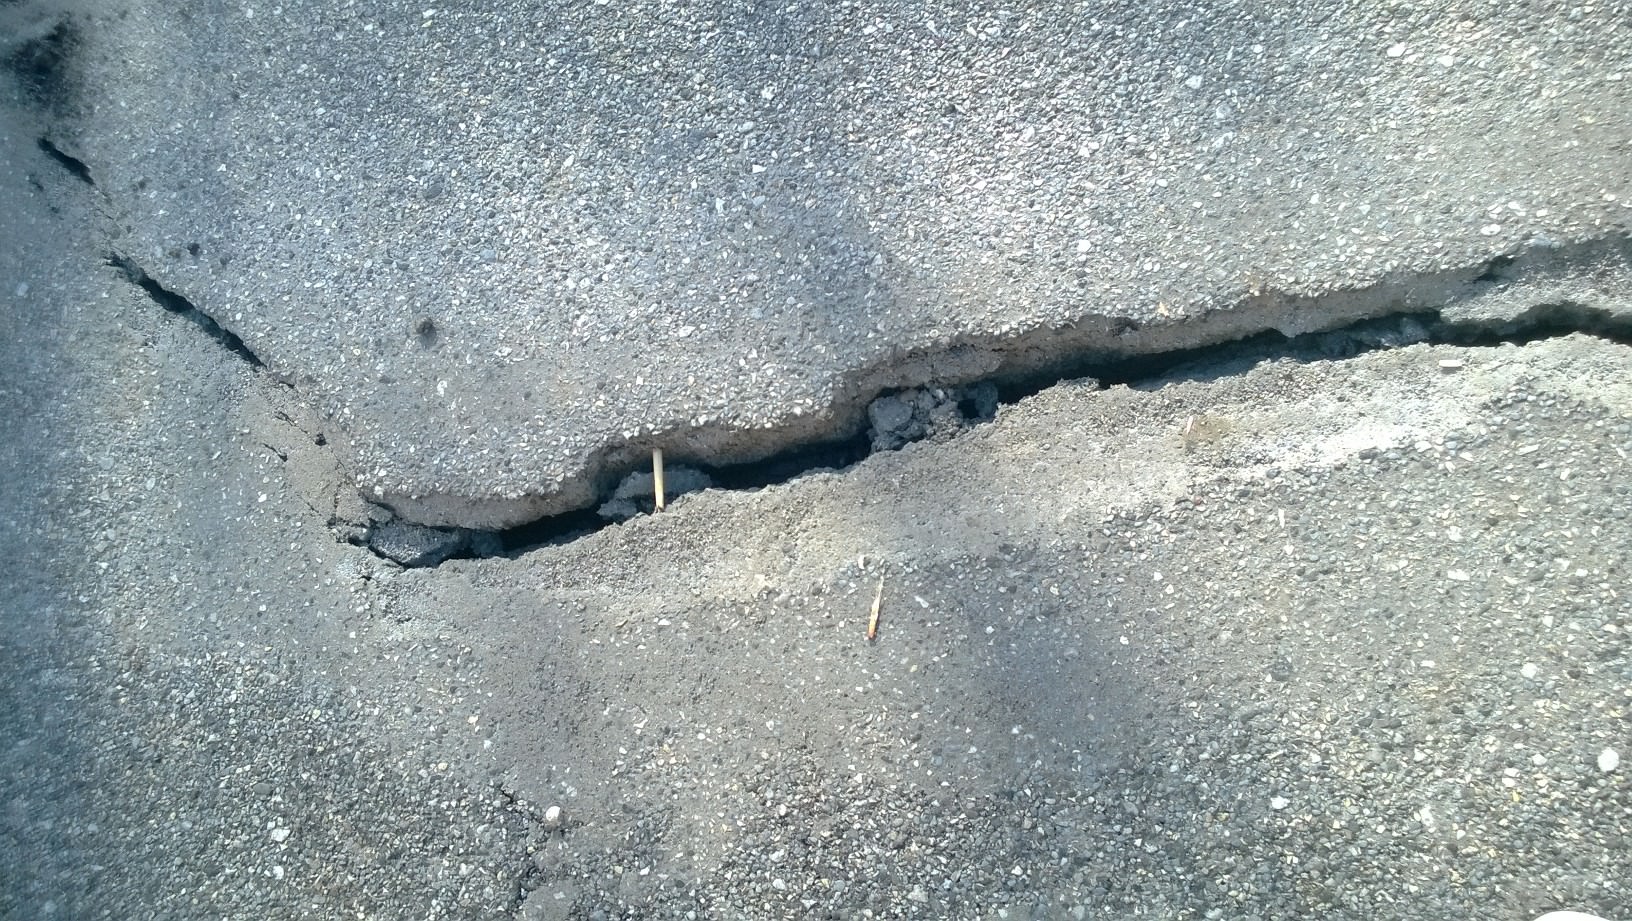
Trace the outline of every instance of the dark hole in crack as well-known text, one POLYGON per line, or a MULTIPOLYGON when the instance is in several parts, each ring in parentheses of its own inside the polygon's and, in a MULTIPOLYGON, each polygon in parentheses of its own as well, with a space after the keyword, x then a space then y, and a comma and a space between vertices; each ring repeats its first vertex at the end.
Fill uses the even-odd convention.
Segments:
POLYGON ((820 443, 781 454, 756 462, 703 468, 719 488, 742 490, 759 489, 822 470, 840 471, 860 462, 872 453, 866 433, 862 432, 849 438, 820 443))
POLYGON ((1515 261, 1515 257, 1510 254, 1493 258, 1487 263, 1483 272, 1474 279, 1475 283, 1496 283, 1504 280, 1508 269, 1515 261))
POLYGON ((1487 346, 1505 343, 1520 345, 1575 333, 1585 333, 1623 345, 1632 345, 1632 321, 1606 310, 1571 301, 1555 301, 1536 305, 1526 310, 1513 320, 1492 326, 1485 324, 1441 324, 1434 332, 1435 342, 1469 346, 1487 346))
MULTIPOLYGON (((546 517, 514 527, 495 530, 431 529, 456 541, 456 547, 444 559, 513 558, 530 551, 572 542, 619 522, 604 515, 597 509, 614 494, 605 489, 596 506, 546 517)), ((842 470, 856 464, 872 452, 865 432, 852 437, 799 448, 758 462, 729 465, 699 467, 717 489, 752 490, 789 481, 820 470, 842 470)), ((649 498, 636 503, 640 514, 652 514, 653 508, 649 498)), ((374 547, 375 535, 362 542, 374 547)))
MULTIPOLYGON (((491 533, 496 543, 495 549, 499 555, 512 556, 531 550, 572 541, 595 532, 611 523, 601 517, 592 507, 547 517, 540 520, 491 533)), ((480 543, 479 539, 463 557, 479 557, 480 543)))
POLYGON ((162 286, 134 262, 116 253, 106 255, 106 264, 118 270, 125 279, 140 288, 153 301, 167 311, 187 319, 237 357, 256 368, 264 367, 264 363, 247 347, 237 335, 227 330, 183 296, 162 286))
MULTIPOLYGON (((993 419, 983 388, 995 388, 999 406, 1011 404, 1061 383, 1080 381, 1102 390, 1116 384, 1149 390, 1180 381, 1204 381, 1241 373, 1265 362, 1337 360, 1421 342, 1479 347, 1527 343, 1582 331, 1632 347, 1632 321, 1570 301, 1539 305, 1512 322, 1497 325, 1444 322, 1437 312, 1417 312, 1364 321, 1323 332, 1289 336, 1272 330, 1228 343, 1140 356, 1105 354, 1084 357, 1038 374, 1002 378, 941 390, 922 388, 880 394, 875 403, 934 390, 941 406, 954 406, 964 428, 993 419)), ((718 489, 751 490, 788 482, 813 472, 845 470, 883 449, 871 425, 844 438, 794 448, 754 463, 700 467, 718 489)), ((590 508, 547 517, 523 525, 495 531, 463 531, 460 549, 445 558, 515 557, 534 549, 568 543, 614 524, 590 508)), ((640 509, 650 513, 649 502, 640 509)))
POLYGON ((1349 358, 1372 351, 1433 340, 1440 321, 1436 311, 1407 313, 1353 323, 1333 330, 1289 336, 1272 329, 1230 342, 1142 355, 1099 353, 1079 357, 1032 374, 997 377, 1001 403, 1007 406, 1065 381, 1093 380, 1101 389, 1122 384, 1139 390, 1181 381, 1206 381, 1243 373, 1264 362, 1284 358, 1302 362, 1349 358))
POLYGON ((37 147, 66 171, 81 181, 94 187, 95 182, 87 165, 82 161, 62 151, 47 138, 42 137, 37 140, 37 147))

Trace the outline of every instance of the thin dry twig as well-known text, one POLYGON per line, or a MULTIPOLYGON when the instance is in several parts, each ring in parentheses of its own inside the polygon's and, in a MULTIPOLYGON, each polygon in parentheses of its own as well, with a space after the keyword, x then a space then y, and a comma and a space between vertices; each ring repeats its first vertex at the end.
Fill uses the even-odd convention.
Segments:
POLYGON ((663 455, 661 448, 654 448, 652 452, 654 499, 655 510, 660 512, 664 510, 666 505, 665 496, 665 489, 663 455))
POLYGON ((871 607, 866 636, 869 641, 876 640, 879 624, 884 580, 881 575, 871 607))

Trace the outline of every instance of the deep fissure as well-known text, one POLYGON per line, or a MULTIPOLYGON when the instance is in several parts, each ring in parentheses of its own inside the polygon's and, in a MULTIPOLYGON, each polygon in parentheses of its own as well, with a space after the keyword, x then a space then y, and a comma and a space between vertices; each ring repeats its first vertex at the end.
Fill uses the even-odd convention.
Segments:
MULTIPOLYGON (((1264 361, 1338 359, 1419 342, 1479 346, 1527 342, 1581 331, 1626 345, 1632 344, 1632 322, 1583 304, 1566 301, 1539 303, 1516 319, 1490 323, 1446 321, 1438 310, 1420 310, 1423 304, 1445 303, 1476 288, 1500 285, 1525 272, 1528 263, 1581 264, 1605 248, 1625 259, 1630 244, 1623 234, 1611 235, 1562 247, 1542 243, 1458 269, 1380 283, 1377 290, 1338 292, 1337 301, 1357 298, 1396 305, 1393 315, 1354 322, 1322 332, 1289 336, 1273 330, 1253 333, 1227 320, 1222 328, 1199 322, 1188 341, 1218 340, 1192 347, 1165 349, 1146 339, 1144 354, 1130 354, 1094 345, 1124 331, 1123 319, 1101 317, 1111 328, 1084 327, 1083 334, 1056 347, 1066 356, 1037 368, 944 387, 926 384, 905 389, 883 386, 865 370, 849 395, 875 401, 914 394, 953 416, 963 428, 991 417, 979 388, 990 388, 998 406, 1009 405, 1064 381, 1091 382, 1101 388, 1122 384, 1139 387, 1181 379, 1211 379, 1243 372, 1264 361)), ((598 490, 595 504, 503 529, 430 528, 399 519, 387 523, 443 538, 441 548, 423 557, 417 565, 434 565, 446 559, 515 556, 532 549, 574 540, 615 524, 596 511, 615 491, 609 484, 598 490)), ((845 471, 881 449, 865 418, 829 439, 795 446, 749 463, 697 466, 713 488, 751 490, 787 482, 820 470, 845 471)), ((45 111, 59 114, 74 103, 76 78, 71 59, 79 44, 76 26, 67 19, 2 62, 30 98, 45 111)), ((190 322, 258 372, 266 365, 241 339, 181 294, 164 286, 133 260, 114 251, 105 260, 164 310, 190 322)), ((1246 323, 1267 327, 1312 301, 1294 298, 1260 300, 1256 292, 1219 316, 1247 317, 1246 323)), ((78 181, 98 189, 90 167, 42 135, 36 142, 43 155, 78 181)), ((397 562, 378 545, 379 526, 355 542, 397 562)), ((596 476, 605 483, 619 463, 604 458, 596 476)), ((945 427, 921 437, 945 435, 945 427)))
MULTIPOLYGON (((1244 339, 1207 346, 1136 356, 1093 356, 1064 361, 1041 373, 997 377, 971 385, 941 389, 946 393, 966 392, 985 383, 996 387, 999 406, 1010 406, 1051 386, 1074 381, 1105 389, 1123 384, 1140 390, 1185 380, 1212 380, 1247 372, 1265 362, 1339 360, 1419 343, 1483 347, 1527 343, 1581 332, 1632 347, 1632 321, 1569 301, 1538 304, 1519 318, 1498 324, 1444 321, 1438 311, 1409 312, 1357 322, 1333 330, 1290 336, 1271 330, 1244 339)), ((716 489, 756 490, 820 472, 842 472, 876 453, 867 427, 829 441, 793 448, 756 462, 716 466, 698 465, 716 489)), ((459 542, 446 555, 407 565, 433 566, 452 559, 513 558, 530 551, 574 541, 621 522, 602 518, 594 508, 584 508, 501 530, 427 528, 459 542)), ((957 401, 965 428, 988 421, 961 400, 957 401)), ((649 501, 640 508, 643 515, 652 513, 649 501)), ((354 542, 369 547, 368 538, 354 542)))
POLYGON ((64 152, 48 139, 44 137, 39 137, 36 142, 39 149, 73 177, 94 188, 96 184, 88 167, 83 161, 64 152))
POLYGON ((181 317, 194 324, 236 357, 257 369, 264 368, 264 363, 238 336, 224 327, 182 295, 164 287, 133 261, 117 253, 109 253, 105 258, 106 264, 118 270, 125 279, 142 290, 153 302, 168 312, 181 317))
MULTIPOLYGON (((1143 388, 1184 380, 1210 380, 1241 373, 1270 360, 1337 360, 1418 343, 1478 346, 1524 343, 1582 332, 1632 347, 1632 319, 1574 301, 1540 302, 1514 318, 1497 321, 1448 321, 1440 309, 1399 311, 1316 332, 1288 335, 1271 328, 1242 337, 1197 346, 1130 354, 1105 347, 1082 349, 1032 370, 995 374, 987 379, 944 386, 931 383, 907 388, 886 388, 873 394, 872 401, 909 397, 931 403, 953 423, 895 440, 906 442, 943 437, 994 418, 994 407, 1008 406, 1060 383, 1076 382, 1104 389, 1119 385, 1143 388)), ((606 479, 592 504, 506 528, 488 530, 420 525, 399 517, 389 503, 375 503, 383 518, 347 541, 407 568, 431 567, 456 559, 513 558, 530 551, 581 539, 636 515, 653 513, 650 496, 619 497, 617 481, 606 479), (607 517, 605 507, 618 498, 629 508, 625 515, 607 517)), ((900 449, 901 443, 883 447, 865 415, 860 423, 827 439, 807 442, 747 463, 688 465, 710 489, 757 490, 823 471, 841 472, 882 451, 900 449)), ((130 258, 111 251, 105 260, 165 311, 188 320, 253 369, 264 370, 266 365, 243 341, 182 295, 162 285, 130 258)), ((1513 256, 1499 256, 1486 262, 1471 279, 1475 287, 1511 281, 1513 256)), ((58 165, 75 174, 72 157, 63 156, 58 165)), ((1267 328, 1277 317, 1269 313, 1259 320, 1267 328)), ((624 470, 623 483, 639 471, 624 470)))

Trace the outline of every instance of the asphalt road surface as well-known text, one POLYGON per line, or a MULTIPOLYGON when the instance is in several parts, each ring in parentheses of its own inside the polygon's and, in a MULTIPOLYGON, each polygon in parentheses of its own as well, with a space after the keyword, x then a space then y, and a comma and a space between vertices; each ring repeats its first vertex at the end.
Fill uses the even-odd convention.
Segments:
POLYGON ((410 918, 1531 919, 1556 908, 1632 920, 1632 550, 1632 412, 1625 9, 1303 8, 1280 19, 1233 7, 1109 7, 1050 17, 998 10, 559 7, 236 6, 229 10, 24 2, 0 6, 7 97, 0 122, 0 776, 0 918, 410 918), (701 466, 783 456, 793 473, 681 495, 662 513, 559 529, 529 542, 494 528, 603 500, 656 443, 701 466), (368 544, 387 525, 460 541, 453 559, 406 568, 368 544), (880 395, 929 413, 916 441, 878 432, 880 395), (802 445, 838 434, 880 450, 800 466, 802 445), (809 242, 811 307, 775 268, 809 242), (1094 139, 1112 153, 1051 173, 1048 164, 1094 139), (548 451, 520 446, 534 425, 573 431, 548 451), (1224 131, 1260 137, 1262 154, 1201 142, 1224 131), (771 193, 816 199, 796 219, 771 193), (778 372, 720 359, 755 351, 778 372), (1101 128, 1056 144, 1072 118, 1101 128))

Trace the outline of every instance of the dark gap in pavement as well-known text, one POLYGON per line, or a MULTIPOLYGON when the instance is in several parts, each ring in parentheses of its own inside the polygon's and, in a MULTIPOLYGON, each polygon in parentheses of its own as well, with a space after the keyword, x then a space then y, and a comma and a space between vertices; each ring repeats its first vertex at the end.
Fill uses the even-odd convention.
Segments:
MULTIPOLYGON (((997 374, 984 380, 949 386, 930 384, 875 392, 860 422, 824 441, 799 445, 753 462, 721 465, 675 464, 669 468, 670 500, 699 489, 758 490, 824 471, 841 472, 882 451, 896 450, 913 441, 943 440, 996 417, 1002 406, 1012 405, 1053 386, 1067 382, 1103 389, 1119 385, 1148 390, 1179 381, 1205 381, 1241 374, 1264 362, 1337 360, 1418 343, 1476 346, 1518 345, 1580 332, 1632 347, 1632 320, 1578 302, 1559 301, 1537 304, 1510 321, 1446 321, 1439 310, 1402 311, 1319 332, 1291 336, 1272 330, 1209 345, 1132 355, 1108 349, 1088 349, 1034 371, 997 374)), ((595 504, 507 528, 489 530, 423 526, 402 518, 388 505, 379 505, 385 515, 352 543, 408 568, 432 567, 451 559, 513 558, 536 549, 570 543, 634 516, 653 513, 648 470, 636 469, 619 478, 603 477, 595 504)), ((264 370, 264 363, 239 338, 178 293, 164 287, 130 258, 110 252, 105 260, 164 310, 188 319, 253 369, 264 370)), ((1478 286, 1508 281, 1514 259, 1503 256, 1488 261, 1473 282, 1478 286)))
POLYGON ((838 471, 853 466, 874 452, 864 430, 848 438, 822 442, 779 454, 757 462, 705 468, 717 488, 742 490, 758 489, 789 481, 805 474, 822 470, 838 471))
POLYGON ((66 153, 60 149, 48 139, 40 136, 37 140, 38 148, 71 175, 94 188, 96 184, 87 165, 82 161, 66 153))
MULTIPOLYGON (((994 387, 999 410, 1058 384, 1075 381, 1103 389, 1119 385, 1148 390, 1180 381, 1205 381, 1244 373, 1265 362, 1343 360, 1376 351, 1420 343, 1481 347, 1527 343, 1582 332, 1632 347, 1632 321, 1572 301, 1540 304, 1512 321, 1496 324, 1447 322, 1438 311, 1409 312, 1357 322, 1328 331, 1289 336, 1271 330, 1227 343, 1139 356, 1104 353, 1081 356, 1038 373, 1003 377, 952 388, 923 387, 882 393, 874 402, 916 394, 946 412, 957 430, 978 425, 994 417, 982 393, 994 387)), ((595 508, 585 508, 505 529, 488 531, 404 525, 435 545, 435 550, 408 560, 377 547, 370 537, 355 542, 406 566, 434 566, 448 559, 513 558, 532 550, 569 543, 620 522, 601 517, 595 508)), ((757 462, 700 468, 715 488, 752 491, 823 471, 840 472, 881 451, 878 432, 870 426, 841 438, 794 448, 757 462)), ((944 426, 911 441, 956 434, 944 426)), ((649 498, 638 506, 643 515, 653 512, 649 498)), ((613 497, 610 489, 602 491, 601 501, 613 497)))
POLYGON ((118 270, 124 279, 137 286, 153 301, 169 313, 178 315, 193 323, 236 357, 257 369, 264 368, 264 363, 243 342, 237 335, 227 330, 183 296, 166 288, 155 280, 133 261, 116 253, 110 253, 105 257, 106 264, 118 270))

